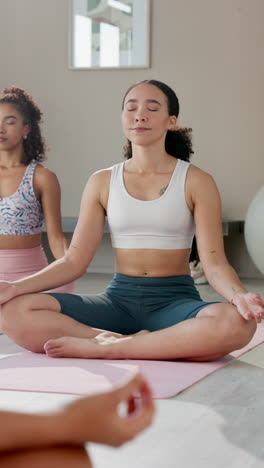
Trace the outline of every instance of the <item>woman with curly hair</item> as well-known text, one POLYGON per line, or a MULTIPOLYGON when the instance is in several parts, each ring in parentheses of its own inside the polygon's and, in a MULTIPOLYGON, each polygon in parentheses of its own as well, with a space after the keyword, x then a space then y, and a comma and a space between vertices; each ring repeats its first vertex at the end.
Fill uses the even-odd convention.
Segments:
POLYGON ((211 176, 189 162, 192 151, 190 129, 177 128, 179 109, 178 98, 172 89, 165 84, 155 80, 147 80, 132 86, 125 95, 122 108, 122 127, 128 141, 125 151, 126 160, 92 175, 84 191, 78 223, 70 246, 64 258, 29 278, 11 283, 0 283, 1 324, 6 333, 18 344, 36 352, 46 352, 48 356, 119 359, 162 359, 214 360, 246 345, 255 333, 256 325, 264 316, 264 303, 260 296, 247 291, 226 259, 223 243, 220 197, 214 181, 211 176), (105 291, 99 295, 49 294, 32 294, 61 284, 79 277, 85 272, 93 257, 103 234, 106 213, 116 259, 116 273, 105 291), (190 275, 189 257, 195 231, 199 253, 208 280, 213 288, 225 298, 227 302, 213 303, 202 300, 190 275))
MULTIPOLYGON (((41 244, 41 235, 43 223, 45 221, 49 243, 53 256, 58 259, 64 256, 68 248, 62 231, 60 207, 60 188, 58 180, 55 174, 40 164, 45 158, 45 144, 41 133, 40 124, 42 115, 40 110, 30 95, 22 89, 13 86, 4 90, 0 97, 0 280, 13 281, 35 273, 48 265, 47 259, 41 244)), ((58 291, 70 293, 73 289, 73 283, 61 286, 58 291)))

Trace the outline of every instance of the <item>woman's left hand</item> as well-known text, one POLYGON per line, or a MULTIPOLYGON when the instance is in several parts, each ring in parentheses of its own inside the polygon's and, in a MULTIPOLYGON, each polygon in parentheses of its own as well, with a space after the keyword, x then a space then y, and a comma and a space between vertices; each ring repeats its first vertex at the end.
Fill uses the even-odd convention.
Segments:
POLYGON ((259 324, 263 318, 264 320, 264 302, 260 295, 255 293, 248 292, 246 293, 237 293, 234 298, 232 302, 236 307, 238 311, 244 319, 249 320, 254 320, 259 324))

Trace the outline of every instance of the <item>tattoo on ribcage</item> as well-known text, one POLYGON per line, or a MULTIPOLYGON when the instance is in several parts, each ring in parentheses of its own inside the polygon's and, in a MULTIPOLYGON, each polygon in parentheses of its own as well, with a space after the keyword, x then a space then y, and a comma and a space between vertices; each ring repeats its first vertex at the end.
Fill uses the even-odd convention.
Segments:
POLYGON ((160 190, 159 195, 162 196, 168 187, 169 184, 168 184, 160 190))

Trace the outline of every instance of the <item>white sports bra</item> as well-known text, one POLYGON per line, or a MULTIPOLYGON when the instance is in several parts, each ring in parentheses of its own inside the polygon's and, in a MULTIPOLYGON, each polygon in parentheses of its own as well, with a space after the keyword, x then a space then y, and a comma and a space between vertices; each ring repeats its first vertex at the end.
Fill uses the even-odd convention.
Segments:
POLYGON ((177 163, 166 191, 159 198, 149 201, 145 201, 134 198, 127 191, 124 184, 123 176, 124 162, 113 166, 111 176, 107 212, 108 221, 113 248, 134 249, 150 249, 173 250, 191 248, 195 229, 193 216, 187 205, 185 197, 185 183, 187 171, 190 164, 191 163, 178 159, 177 163))

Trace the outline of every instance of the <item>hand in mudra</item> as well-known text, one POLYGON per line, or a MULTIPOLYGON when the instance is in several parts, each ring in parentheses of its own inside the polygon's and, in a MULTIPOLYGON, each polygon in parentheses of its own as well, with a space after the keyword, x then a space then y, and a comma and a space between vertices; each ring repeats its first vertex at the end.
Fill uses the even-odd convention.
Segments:
POLYGON ((254 320, 259 324, 264 317, 264 302, 260 295, 255 293, 248 292, 246 293, 238 293, 234 299, 233 303, 237 308, 237 309, 244 319, 249 320, 254 320))
POLYGON ((61 426, 65 432, 67 443, 81 445, 87 441, 106 444, 112 446, 117 447, 132 439, 151 424, 155 410, 151 390, 146 380, 139 374, 137 374, 120 387, 108 392, 90 396, 83 398, 72 403, 60 413, 61 426), (126 407, 126 411, 121 415, 118 409, 120 403, 124 403, 126 407))

